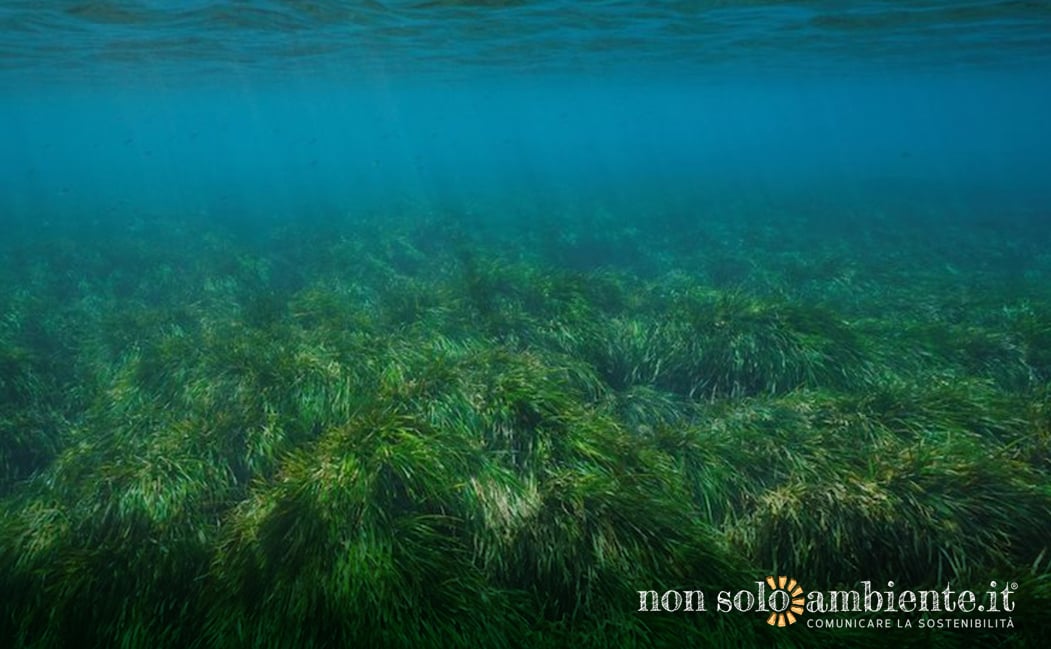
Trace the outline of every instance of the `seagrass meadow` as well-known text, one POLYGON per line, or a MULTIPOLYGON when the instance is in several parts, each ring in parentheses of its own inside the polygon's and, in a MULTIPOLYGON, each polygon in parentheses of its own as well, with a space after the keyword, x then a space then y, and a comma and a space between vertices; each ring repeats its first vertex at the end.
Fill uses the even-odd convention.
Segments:
POLYGON ((984 222, 928 215, 891 219, 861 212, 850 219, 814 203, 755 219, 738 213, 544 214, 506 220, 489 210, 416 210, 245 223, 199 219, 73 220, 11 228, 0 249, 0 643, 4 647, 608 647, 1043 646, 1051 597, 1051 225, 1037 218, 984 222), (768 575, 788 575, 810 592, 855 588, 861 580, 913 589, 1015 584, 1011 629, 816 629, 767 625, 764 613, 716 611, 715 592, 753 588, 768 575), (639 612, 639 591, 700 590, 710 597, 704 613, 639 612))
POLYGON ((0 3, 0 649, 843 649, 1048 649, 1051 641, 1051 2, 1007 0, 363 0, 6 0, 0 3))

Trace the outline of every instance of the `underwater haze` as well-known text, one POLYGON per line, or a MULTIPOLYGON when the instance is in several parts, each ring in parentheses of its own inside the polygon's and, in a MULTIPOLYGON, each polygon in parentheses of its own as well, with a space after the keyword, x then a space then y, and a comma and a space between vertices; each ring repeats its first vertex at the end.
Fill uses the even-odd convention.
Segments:
POLYGON ((1051 88, 1048 79, 1051 15, 1043 3, 845 3, 602 2, 188 3, 11 3, 2 12, 2 207, 17 218, 41 214, 207 214, 211 218, 298 218, 306 211, 346 211, 393 199, 439 207, 516 195, 515 203, 543 203, 550 210, 582 198, 616 208, 619 200, 695 194, 781 198, 804 192, 850 203, 901 191, 953 195, 959 210, 977 201, 1022 210, 1046 205, 1051 88))
POLYGON ((1051 186, 1051 6, 1044 2, 484 1, 11 1, 0 7, 0 607, 0 647, 442 647, 767 646, 1040 647, 1051 626, 1051 186), (944 600, 932 610, 850 609, 848 595, 869 583, 881 591, 971 591, 982 609, 944 600))

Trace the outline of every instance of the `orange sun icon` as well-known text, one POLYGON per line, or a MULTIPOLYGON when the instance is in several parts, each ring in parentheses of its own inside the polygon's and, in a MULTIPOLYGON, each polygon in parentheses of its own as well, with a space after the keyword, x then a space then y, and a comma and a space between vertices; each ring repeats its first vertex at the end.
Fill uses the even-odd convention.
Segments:
POLYGON ((783 627, 793 624, 797 621, 797 617, 803 613, 805 601, 803 590, 798 584, 796 580, 781 576, 776 579, 769 575, 766 579, 767 584, 772 590, 769 600, 774 611, 769 616, 766 621, 769 625, 783 627), (781 604, 775 607, 775 601, 781 604))

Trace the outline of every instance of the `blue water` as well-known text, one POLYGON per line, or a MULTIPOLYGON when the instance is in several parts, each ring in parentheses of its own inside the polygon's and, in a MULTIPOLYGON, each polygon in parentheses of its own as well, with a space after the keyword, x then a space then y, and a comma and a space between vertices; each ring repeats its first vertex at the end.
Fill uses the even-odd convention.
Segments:
POLYGON ((816 198, 834 210, 912 205, 948 217, 981 211, 988 217, 1047 214, 1051 158, 1051 8, 1043 2, 744 2, 498 2, 195 2, 8 2, 0 13, 0 213, 17 220, 132 218, 179 215, 208 218, 290 218, 393 209, 490 211, 494 218, 540 210, 565 216, 597 206, 638 214, 645 209, 759 210, 816 198))

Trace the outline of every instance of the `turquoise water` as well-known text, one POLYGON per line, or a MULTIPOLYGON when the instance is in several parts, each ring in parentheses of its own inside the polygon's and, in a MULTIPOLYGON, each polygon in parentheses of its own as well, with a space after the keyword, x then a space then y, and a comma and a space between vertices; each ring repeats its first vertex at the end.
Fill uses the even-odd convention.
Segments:
POLYGON ((597 647, 1045 647, 1051 596, 1051 5, 1045 2, 398 1, 394 2, 14 2, 0 5, 0 647, 405 647, 597 647), (945 592, 952 587, 988 607, 976 610, 828 610, 837 593, 945 592), (805 607, 771 618, 761 595, 779 576, 799 583, 805 607), (685 592, 707 604, 698 611, 655 610, 685 592))
POLYGON ((1041 210, 1046 203, 1049 139, 1051 15, 1042 3, 870 3, 556 2, 232 3, 55 3, 48 8, 13 1, 0 9, 2 210, 17 219, 87 210, 97 215, 205 214, 223 216, 296 218, 306 211, 345 211, 398 201, 440 206, 514 198, 555 209, 578 200, 602 202, 613 208, 653 192, 688 202, 718 195, 782 198, 805 192, 854 202, 919 191, 955 211, 991 202, 1008 212, 1041 210))

